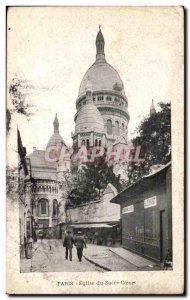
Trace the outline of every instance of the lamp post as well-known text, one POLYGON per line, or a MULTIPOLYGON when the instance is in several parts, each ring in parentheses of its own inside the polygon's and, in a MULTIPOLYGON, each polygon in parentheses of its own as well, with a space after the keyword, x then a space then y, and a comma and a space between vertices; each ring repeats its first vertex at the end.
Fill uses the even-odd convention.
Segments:
POLYGON ((32 224, 33 224, 32 227, 32 232, 33 236, 31 237, 33 237, 33 241, 36 242, 37 240, 36 230, 38 229, 38 224, 36 223, 34 218, 33 217, 32 224))

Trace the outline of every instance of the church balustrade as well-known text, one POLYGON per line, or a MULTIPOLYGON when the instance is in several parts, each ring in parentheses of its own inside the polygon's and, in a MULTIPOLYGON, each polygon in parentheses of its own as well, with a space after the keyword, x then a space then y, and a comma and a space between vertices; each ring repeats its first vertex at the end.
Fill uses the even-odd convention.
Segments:
POLYGON ((54 194, 53 193, 57 194, 58 192, 58 188, 55 186, 49 185, 51 186, 47 185, 38 185, 40 186, 36 186, 31 189, 31 191, 33 194, 40 193, 44 194, 48 193, 52 194, 50 193, 54 194))

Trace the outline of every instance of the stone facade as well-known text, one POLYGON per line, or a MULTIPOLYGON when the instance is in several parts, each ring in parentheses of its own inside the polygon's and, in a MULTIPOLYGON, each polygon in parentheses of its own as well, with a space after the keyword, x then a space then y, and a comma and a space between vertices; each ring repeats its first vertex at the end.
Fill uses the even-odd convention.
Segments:
MULTIPOLYGON (((70 157, 64 157, 62 160, 58 159, 59 155, 59 151, 65 143, 59 132, 59 124, 57 114, 53 123, 54 131, 47 144, 46 150, 39 150, 34 147, 33 152, 29 154, 24 158, 27 170, 27 176, 25 176, 23 167, 21 166, 19 170, 19 178, 20 182, 19 191, 22 195, 22 205, 20 205, 20 223, 24 224, 21 228, 21 236, 26 238, 28 236, 34 237, 34 230, 37 235, 42 229, 46 237, 51 237, 55 234, 51 231, 57 226, 60 221, 60 214, 61 216, 61 222, 65 221, 64 210, 64 201, 62 197, 61 178, 64 171, 70 170, 70 157), (46 156, 48 150, 53 148, 56 149, 54 160, 48 160, 46 156), (26 214, 30 215, 28 218, 28 223, 30 219, 30 227, 27 223, 26 214), (23 212, 22 206, 26 207, 23 212)), ((50 156, 51 158, 51 151, 50 156)))

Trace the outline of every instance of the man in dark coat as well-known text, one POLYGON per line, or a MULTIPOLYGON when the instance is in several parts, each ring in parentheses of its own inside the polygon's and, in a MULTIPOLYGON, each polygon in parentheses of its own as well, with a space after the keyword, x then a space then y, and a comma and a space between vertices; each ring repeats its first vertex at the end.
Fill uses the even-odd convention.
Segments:
POLYGON ((68 231, 68 236, 67 234, 63 242, 63 247, 67 248, 66 249, 65 255, 65 259, 68 260, 68 251, 69 253, 69 258, 71 262, 72 260, 72 250, 74 242, 73 235, 72 237, 71 231, 68 231))
POLYGON ((80 263, 82 260, 83 250, 84 246, 86 249, 86 245, 84 237, 83 238, 82 233, 80 230, 77 234, 77 237, 76 237, 74 242, 77 249, 77 255, 80 263))

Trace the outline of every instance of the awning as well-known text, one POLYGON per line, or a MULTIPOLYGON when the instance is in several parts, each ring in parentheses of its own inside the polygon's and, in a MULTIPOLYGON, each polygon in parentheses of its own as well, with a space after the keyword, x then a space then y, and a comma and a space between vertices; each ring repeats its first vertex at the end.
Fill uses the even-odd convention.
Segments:
POLYGON ((70 225, 70 227, 77 228, 112 228, 112 226, 107 224, 76 224, 74 225, 70 225))

